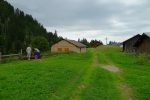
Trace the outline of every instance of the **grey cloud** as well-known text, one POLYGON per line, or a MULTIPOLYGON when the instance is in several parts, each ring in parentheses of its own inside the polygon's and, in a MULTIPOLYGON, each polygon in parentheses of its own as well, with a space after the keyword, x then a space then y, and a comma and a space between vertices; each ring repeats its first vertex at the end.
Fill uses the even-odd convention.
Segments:
POLYGON ((19 8, 27 13, 31 14, 40 22, 46 27, 50 29, 52 27, 56 29, 59 29, 60 34, 64 32, 69 33, 70 31, 70 36, 72 32, 85 32, 94 31, 100 33, 98 34, 92 34, 92 37, 100 37, 101 34, 103 38, 104 36, 109 34, 113 38, 117 37, 126 36, 130 36, 137 33, 137 32, 148 31, 150 24, 150 1, 148 0, 8 0, 10 3, 19 8))

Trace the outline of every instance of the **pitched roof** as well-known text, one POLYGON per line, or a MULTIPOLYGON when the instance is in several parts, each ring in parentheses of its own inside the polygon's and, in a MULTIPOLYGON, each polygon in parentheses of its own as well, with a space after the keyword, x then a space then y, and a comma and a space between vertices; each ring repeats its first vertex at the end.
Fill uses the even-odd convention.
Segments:
POLYGON ((144 33, 143 33, 136 43, 135 42, 134 46, 137 47, 142 43, 144 39, 149 38, 150 38, 150 32, 146 32, 144 33))
POLYGON ((144 32, 146 33, 142 33, 144 34, 149 37, 150 37, 150 32, 144 32))
POLYGON ((140 38, 142 36, 139 34, 136 35, 128 39, 123 42, 124 43, 132 39, 137 37, 140 38))
POLYGON ((74 40, 63 39, 66 41, 76 46, 82 48, 87 46, 83 44, 74 40))

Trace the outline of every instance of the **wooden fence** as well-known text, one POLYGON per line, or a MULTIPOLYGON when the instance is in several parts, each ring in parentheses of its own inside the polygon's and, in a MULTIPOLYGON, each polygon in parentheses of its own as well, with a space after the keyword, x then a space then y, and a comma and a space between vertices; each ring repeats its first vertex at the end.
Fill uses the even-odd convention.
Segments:
POLYGON ((22 55, 22 49, 21 52, 17 54, 12 54, 6 55, 2 55, 1 51, 0 54, 0 62, 1 62, 3 58, 8 58, 18 56, 16 57, 21 57, 22 55))

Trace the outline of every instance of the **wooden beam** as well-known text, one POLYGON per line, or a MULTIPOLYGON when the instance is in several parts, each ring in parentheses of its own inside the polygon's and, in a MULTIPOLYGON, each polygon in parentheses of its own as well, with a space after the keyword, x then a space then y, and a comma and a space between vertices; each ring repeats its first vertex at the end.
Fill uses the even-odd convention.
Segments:
POLYGON ((0 57, 8 57, 15 56, 19 56, 21 54, 11 54, 9 55, 3 55, 0 57))

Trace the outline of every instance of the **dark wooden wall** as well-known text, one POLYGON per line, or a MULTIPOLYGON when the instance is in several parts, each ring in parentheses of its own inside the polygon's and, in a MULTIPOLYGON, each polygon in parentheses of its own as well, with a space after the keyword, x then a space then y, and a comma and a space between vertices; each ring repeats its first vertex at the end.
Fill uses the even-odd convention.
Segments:
POLYGON ((145 38, 147 39, 144 39, 142 43, 141 43, 137 49, 137 53, 141 53, 150 54, 150 38, 145 38))
POLYGON ((134 45, 137 41, 139 39, 138 35, 137 37, 135 37, 123 43, 123 51, 126 52, 136 52, 136 47, 134 47, 134 45))

